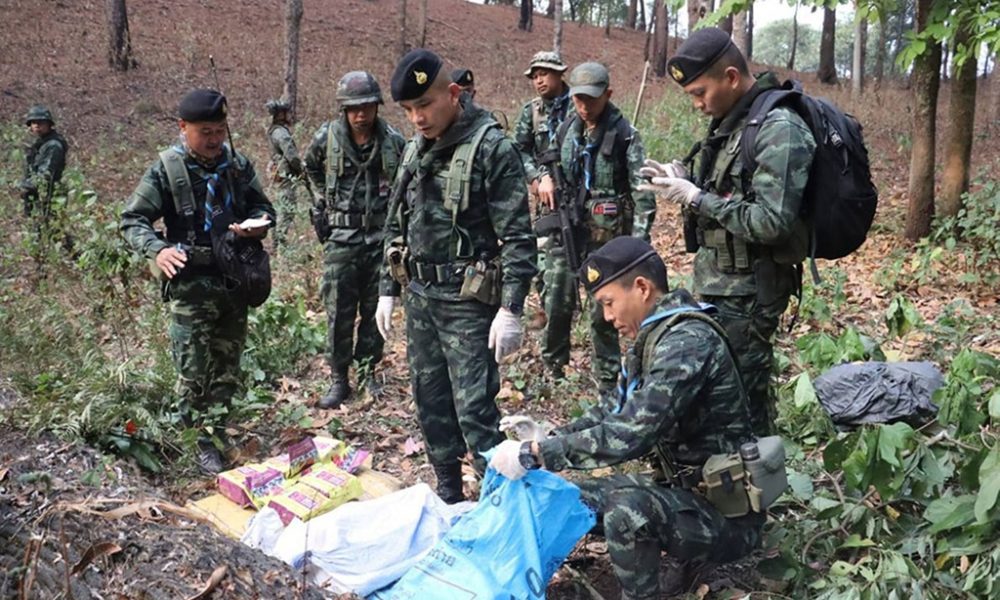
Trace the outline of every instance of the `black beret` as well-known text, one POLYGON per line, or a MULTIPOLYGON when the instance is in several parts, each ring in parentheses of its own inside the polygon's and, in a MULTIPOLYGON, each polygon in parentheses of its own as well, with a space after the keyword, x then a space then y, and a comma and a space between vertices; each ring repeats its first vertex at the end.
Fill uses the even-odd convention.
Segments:
POLYGON ((412 100, 420 97, 428 90, 434 81, 443 65, 443 61, 434 53, 425 49, 414 49, 401 58, 397 65, 391 80, 391 94, 394 101, 412 100))
POLYGON ((690 83, 701 75, 718 60, 733 43, 729 34, 717 27, 710 27, 694 31, 678 48, 667 64, 669 73, 674 80, 682 86, 690 83))
POLYGON ((178 117, 184 121, 193 122, 219 122, 225 120, 227 116, 227 105, 226 98, 219 91, 208 89, 195 89, 185 95, 180 101, 178 108, 178 117))
POLYGON ((462 87, 466 87, 474 85, 474 78, 473 73, 470 69, 464 68, 452 70, 451 77, 453 82, 462 87))
MULTIPOLYGON (((656 256, 660 265, 664 264, 650 244, 638 238, 630 236, 621 236, 611 240, 587 257, 581 265, 579 272, 579 279, 587 290, 591 294, 623 275, 648 258, 656 256)), ((666 276, 665 265, 663 267, 665 280, 666 276)))

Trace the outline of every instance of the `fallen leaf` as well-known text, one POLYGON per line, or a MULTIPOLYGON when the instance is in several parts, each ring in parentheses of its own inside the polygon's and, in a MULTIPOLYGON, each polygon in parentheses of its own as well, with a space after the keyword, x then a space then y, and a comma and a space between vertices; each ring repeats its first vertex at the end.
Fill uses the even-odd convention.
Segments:
POLYGON ((405 457, 414 456, 423 452, 424 446, 423 442, 415 441, 412 436, 406 438, 406 440, 403 445, 403 452, 405 457))
POLYGON ((197 593, 186 600, 203 600, 209 597, 211 593, 227 575, 228 567, 225 565, 221 565, 215 569, 209 578, 201 592, 197 593))
POLYGON ((83 571, 94 560, 102 556, 112 555, 120 552, 123 548, 112 542, 100 542, 92 545, 86 550, 81 558, 72 568, 71 574, 76 575, 83 571))

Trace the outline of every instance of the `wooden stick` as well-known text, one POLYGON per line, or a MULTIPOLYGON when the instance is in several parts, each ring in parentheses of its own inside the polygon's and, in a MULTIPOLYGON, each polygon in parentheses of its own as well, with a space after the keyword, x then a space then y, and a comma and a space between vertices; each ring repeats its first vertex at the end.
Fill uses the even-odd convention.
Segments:
POLYGON ((650 61, 646 59, 645 63, 641 83, 633 116, 632 122, 633 126, 637 126, 638 118, 640 113, 650 65, 650 61))

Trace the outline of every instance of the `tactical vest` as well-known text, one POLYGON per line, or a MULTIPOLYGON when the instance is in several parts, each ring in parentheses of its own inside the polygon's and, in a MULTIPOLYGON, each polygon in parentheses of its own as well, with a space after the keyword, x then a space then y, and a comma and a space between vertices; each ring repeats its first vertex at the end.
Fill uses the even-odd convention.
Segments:
MULTIPOLYGON (((173 148, 169 148, 159 153, 159 157, 167 176, 169 186, 173 197, 176 214, 186 220, 187 230, 186 234, 189 245, 194 246, 198 225, 196 221, 197 211, 190 175, 184 160, 184 156, 173 148)), ((232 179, 242 173, 237 166, 235 154, 230 154, 231 163, 221 180, 229 187, 233 199, 234 213, 241 213, 242 197, 238 194, 232 179)))
MULTIPOLYGON (((327 134, 326 161, 326 190, 336 190, 339 178, 344 175, 345 157, 343 146, 334 131, 334 123, 332 122, 328 125, 327 134)), ((381 152, 381 174, 388 179, 396 172, 397 164, 397 159, 392 147, 388 142, 388 136, 383 136, 384 139, 380 140, 381 152)))

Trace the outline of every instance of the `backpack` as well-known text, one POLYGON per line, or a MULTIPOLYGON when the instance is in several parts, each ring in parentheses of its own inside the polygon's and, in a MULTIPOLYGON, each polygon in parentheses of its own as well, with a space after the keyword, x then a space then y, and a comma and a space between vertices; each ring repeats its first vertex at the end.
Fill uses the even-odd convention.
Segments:
MULTIPOLYGON (((746 173, 751 175, 757 166, 753 153, 758 132, 767 114, 776 107, 785 107, 795 111, 805 122, 816 140, 816 150, 803 198, 802 215, 810 226, 809 259, 814 282, 821 282, 815 264, 815 258, 831 259, 842 258, 857 250, 864 242, 873 221, 878 199, 877 190, 871 179, 870 163, 862 134, 862 126, 854 117, 842 111, 827 100, 807 95, 798 81, 788 79, 778 88, 762 92, 754 100, 749 111, 741 142, 741 158, 746 173)), ((749 186, 750 176, 743 176, 744 187, 749 186)))

